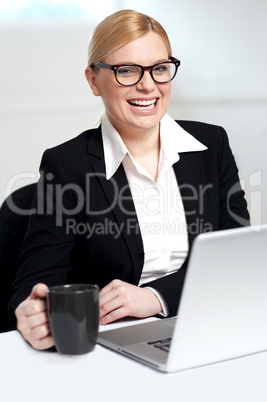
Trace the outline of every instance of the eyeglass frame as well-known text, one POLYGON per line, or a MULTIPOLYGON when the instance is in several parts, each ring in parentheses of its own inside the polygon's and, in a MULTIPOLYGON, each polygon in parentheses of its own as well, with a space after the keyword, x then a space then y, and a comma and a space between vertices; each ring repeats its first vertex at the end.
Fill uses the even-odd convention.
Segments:
POLYGON ((177 74, 178 68, 181 64, 180 60, 177 59, 173 57, 170 57, 168 61, 160 62, 155 64, 151 66, 144 66, 136 64, 124 64, 112 65, 101 62, 99 62, 91 63, 89 67, 93 68, 95 67, 107 69, 111 70, 114 72, 115 78, 118 83, 123 86, 133 86, 140 82, 144 75, 144 72, 147 71, 151 74, 150 75, 154 82, 158 84, 164 84, 169 82, 173 80, 177 74), (122 67, 126 67, 127 66, 133 66, 140 67, 142 71, 141 75, 138 81, 133 84, 123 84, 118 80, 117 76, 117 72, 118 68, 122 67), (152 69, 158 65, 166 64, 167 63, 171 63, 175 65, 175 71, 173 76, 170 80, 162 82, 158 82, 153 76, 152 69))

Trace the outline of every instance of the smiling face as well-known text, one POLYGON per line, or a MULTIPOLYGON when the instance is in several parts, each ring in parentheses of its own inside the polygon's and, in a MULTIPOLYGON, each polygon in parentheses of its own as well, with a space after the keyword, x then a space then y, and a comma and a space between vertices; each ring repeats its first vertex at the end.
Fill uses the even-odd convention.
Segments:
MULTIPOLYGON (((89 68, 86 72, 86 77, 93 91, 94 95, 101 96, 103 101, 108 118, 121 136, 135 136, 139 133, 148 132, 158 130, 160 121, 168 108, 171 90, 171 82, 163 84, 159 84, 154 82, 149 72, 145 71, 144 75, 141 80, 135 86, 122 86, 116 81, 113 70, 101 69, 96 71, 89 68)), ((150 66, 160 62, 168 60, 168 52, 162 39, 156 32, 150 32, 133 41, 106 57, 103 62, 111 65, 124 64, 137 64, 145 66, 150 66)))

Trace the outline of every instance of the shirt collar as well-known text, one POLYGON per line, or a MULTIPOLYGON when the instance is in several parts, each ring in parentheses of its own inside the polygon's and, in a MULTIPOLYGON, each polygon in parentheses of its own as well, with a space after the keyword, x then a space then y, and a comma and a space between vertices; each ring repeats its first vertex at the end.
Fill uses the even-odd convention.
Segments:
POLYGON ((104 154, 106 170, 106 179, 109 180, 114 174, 118 168, 125 156, 125 155, 129 153, 127 148, 116 129, 114 127, 110 122, 106 114, 104 114, 102 121, 102 136, 103 140, 104 154))
MULTIPOLYGON (((167 114, 165 114, 162 119, 160 125, 161 146, 161 150, 168 159, 174 163, 179 160, 179 153, 186 152, 202 151, 207 149, 207 147, 193 137, 192 135, 187 132, 167 114)), ((106 114, 104 114, 102 121, 102 133, 104 152, 106 171, 106 179, 109 180, 114 174, 127 154, 132 159, 128 150, 116 129, 114 127, 110 122, 106 114)))
POLYGON ((200 142, 194 137, 186 131, 174 120, 167 114, 165 114, 162 119, 160 124, 161 146, 164 152, 171 152, 175 151, 175 153, 202 151, 208 148, 200 142))

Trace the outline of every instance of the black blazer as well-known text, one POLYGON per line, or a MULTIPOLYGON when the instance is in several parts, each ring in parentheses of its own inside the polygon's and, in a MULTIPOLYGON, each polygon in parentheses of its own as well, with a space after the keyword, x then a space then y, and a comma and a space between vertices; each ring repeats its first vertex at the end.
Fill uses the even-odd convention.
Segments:
MULTIPOLYGON (((138 285, 144 262, 144 250, 135 209, 122 164, 110 180, 106 181, 101 127, 82 133, 77 137, 44 153, 40 168, 41 174, 26 237, 23 244, 19 263, 20 267, 14 285, 9 309, 11 320, 15 325, 13 313, 18 304, 28 296, 33 285, 42 281, 49 286, 58 284, 74 282, 86 282, 98 284, 101 288, 115 278, 138 285), (122 232, 118 236, 118 228, 122 232)), ((218 230, 237 227, 249 224, 249 217, 243 192, 240 187, 237 168, 224 130, 220 127, 197 122, 179 121, 180 125, 202 143, 208 147, 206 151, 181 153, 179 161, 173 166, 183 200, 187 223, 190 248, 195 237, 201 232, 218 230)), ((170 315, 176 315, 187 266, 187 259, 178 272, 161 278, 147 284, 160 292, 168 304, 170 315)))

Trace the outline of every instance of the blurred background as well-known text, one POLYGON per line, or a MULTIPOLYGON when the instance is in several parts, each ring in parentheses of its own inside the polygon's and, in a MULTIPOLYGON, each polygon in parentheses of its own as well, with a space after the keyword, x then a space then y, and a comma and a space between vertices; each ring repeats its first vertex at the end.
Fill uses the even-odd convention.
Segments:
POLYGON ((136 0, 132 1, 114 0, 103 0, 99 2, 84 0, 2 0, 0 6, 0 204, 12 190, 37 180, 40 160, 44 150, 75 136, 94 125, 103 108, 101 100, 93 96, 84 76, 88 41, 94 27, 109 14, 121 9, 132 9, 149 14, 160 22, 166 30, 172 43, 173 55, 181 60, 181 66, 173 83, 172 98, 169 113, 173 118, 203 121, 223 126, 228 133, 232 149, 239 167, 240 177, 250 209, 253 224, 267 223, 267 83, 266 76, 267 54, 267 0, 136 0))

